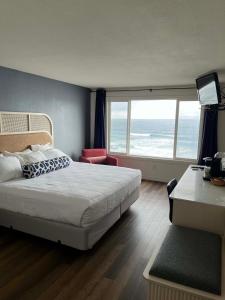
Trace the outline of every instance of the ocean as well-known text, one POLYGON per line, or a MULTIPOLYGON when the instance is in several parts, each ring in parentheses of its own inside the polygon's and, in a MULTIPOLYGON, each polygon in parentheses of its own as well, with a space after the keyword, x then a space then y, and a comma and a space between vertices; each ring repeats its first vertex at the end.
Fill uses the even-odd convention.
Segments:
MULTIPOLYGON (((131 121, 130 140, 130 155, 150 156, 155 157, 173 158, 174 132, 175 124, 175 120, 169 119, 134 119, 131 121)), ((176 157, 180 158, 197 159, 199 128, 199 118, 186 118, 184 119, 179 119, 178 128, 176 157)), ((110 141, 110 152, 126 153, 126 139, 127 121, 124 119, 112 119, 110 141)))

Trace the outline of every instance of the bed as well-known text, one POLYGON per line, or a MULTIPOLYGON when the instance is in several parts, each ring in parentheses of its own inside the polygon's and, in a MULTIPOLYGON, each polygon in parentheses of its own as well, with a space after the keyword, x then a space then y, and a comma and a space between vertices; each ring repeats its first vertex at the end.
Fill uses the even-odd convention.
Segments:
MULTIPOLYGON (((103 235, 139 197, 139 188, 141 181, 141 172, 138 170, 110 166, 71 162, 70 167, 30 179, 21 178, 1 183, 0 184, 0 225, 11 228, 54 241, 82 250, 90 249, 103 235)), ((16 132, 13 127, 9 133, 8 127, 5 133, 2 120, 4 118, 0 112, 1 127, 0 128, 0 152, 7 151, 13 152, 25 150, 30 144, 40 144, 53 143, 53 130, 51 121, 38 122, 38 124, 33 131, 30 123, 32 119, 28 114, 27 121, 29 130, 25 132, 16 132)), ((45 114, 44 118, 49 118, 45 114)))

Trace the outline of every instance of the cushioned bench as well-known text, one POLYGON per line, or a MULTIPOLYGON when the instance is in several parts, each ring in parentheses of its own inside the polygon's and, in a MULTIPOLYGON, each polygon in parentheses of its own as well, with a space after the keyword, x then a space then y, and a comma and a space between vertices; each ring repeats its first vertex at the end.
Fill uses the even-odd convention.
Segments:
MULTIPOLYGON (((168 299, 169 295, 174 298, 173 292, 182 291, 183 295, 176 299, 217 299, 221 293, 221 277, 222 261, 221 257, 222 253, 222 240, 220 236, 216 234, 194 229, 171 225, 154 260, 150 263, 146 269, 149 274, 144 274, 146 278, 153 282, 154 282, 154 277, 163 288, 164 283, 167 288, 163 293, 163 295, 169 294, 165 298, 161 295, 157 299, 155 294, 159 295, 161 291, 155 292, 154 300, 162 299, 168 299), (196 291, 202 291, 202 297, 192 298, 196 291), (216 296, 216 298, 204 297, 203 296, 209 293, 216 296), (186 287, 190 289, 190 298, 188 298, 188 293, 186 287), (173 288, 168 290, 169 283, 173 288)), ((152 288, 159 289, 156 285, 152 285, 152 288)))

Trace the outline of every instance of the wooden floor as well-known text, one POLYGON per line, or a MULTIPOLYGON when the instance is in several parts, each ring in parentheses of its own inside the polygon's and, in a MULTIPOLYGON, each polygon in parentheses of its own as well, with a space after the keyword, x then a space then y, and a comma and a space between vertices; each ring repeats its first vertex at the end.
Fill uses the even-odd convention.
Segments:
POLYGON ((146 299, 147 293, 147 285, 142 275, 144 268, 156 245, 159 238, 165 231, 169 223, 168 218, 168 202, 165 185, 164 184, 144 181, 141 187, 141 195, 139 199, 108 232, 96 245, 92 250, 83 252, 38 238, 6 229, 0 227, 0 300, 11 299, 31 300, 74 299, 79 300, 83 299, 96 300, 100 299, 109 300, 129 300, 133 299, 138 300, 146 299))

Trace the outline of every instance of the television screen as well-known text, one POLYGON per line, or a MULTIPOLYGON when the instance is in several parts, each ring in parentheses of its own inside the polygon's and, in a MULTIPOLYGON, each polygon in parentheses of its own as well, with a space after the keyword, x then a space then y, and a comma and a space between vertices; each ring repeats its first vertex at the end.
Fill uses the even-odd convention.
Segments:
POLYGON ((196 80, 197 89, 198 93, 198 97, 201 105, 215 105, 219 103, 220 101, 220 89, 219 84, 218 77, 217 73, 211 73, 206 75, 205 75, 198 78, 196 80))

